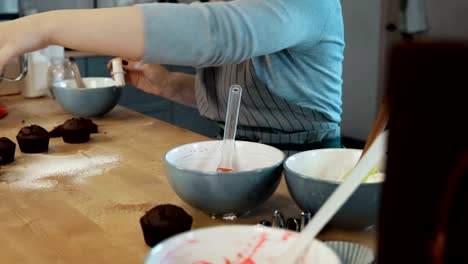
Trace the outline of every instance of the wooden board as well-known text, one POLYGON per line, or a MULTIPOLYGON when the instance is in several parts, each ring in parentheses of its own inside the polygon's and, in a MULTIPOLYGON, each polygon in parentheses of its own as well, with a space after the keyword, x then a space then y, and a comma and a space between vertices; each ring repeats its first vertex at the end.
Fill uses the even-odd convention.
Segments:
MULTIPOLYGON (((139 219, 145 211, 158 204, 169 203, 181 206, 194 218, 193 229, 224 224, 255 224, 264 219, 270 219, 275 209, 279 209, 288 217, 300 215, 300 211, 289 195, 285 183, 281 183, 275 194, 264 204, 245 217, 234 221, 213 220, 203 213, 182 202, 172 190, 164 174, 163 155, 172 148, 186 143, 208 140, 208 138, 149 117, 131 111, 122 107, 118 107, 104 117, 93 120, 99 125, 100 134, 93 134, 90 143, 73 145, 64 143, 60 138, 51 139, 49 153, 36 155, 22 154, 17 146, 16 161, 0 168, 0 263, 141 263, 150 249, 144 242, 139 223, 139 219), (94 171, 94 175, 82 176, 94 168, 92 162, 89 169, 63 175, 54 170, 49 175, 36 177, 27 174, 41 175, 41 169, 31 172, 34 162, 57 161, 74 167, 73 161, 65 160, 70 157, 80 162, 87 162, 86 157, 92 159, 94 154, 103 157, 114 157, 112 166, 94 171), (14 173, 25 176, 30 182, 12 177, 14 173)), ((56 102, 48 98, 36 99, 24 99, 19 96, 0 97, 9 108, 10 114, 0 121, 0 136, 6 136, 16 142, 15 136, 24 125, 38 124, 49 130, 72 117, 62 110, 56 102)), ((373 229, 366 232, 346 232, 328 229, 319 236, 325 240, 346 240, 358 242, 373 248, 375 239, 373 229)))

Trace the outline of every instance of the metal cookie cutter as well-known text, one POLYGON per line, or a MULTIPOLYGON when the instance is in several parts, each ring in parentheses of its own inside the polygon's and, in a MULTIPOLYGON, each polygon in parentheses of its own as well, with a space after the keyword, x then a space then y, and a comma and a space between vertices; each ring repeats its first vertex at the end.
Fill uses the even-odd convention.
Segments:
POLYGON ((302 212, 301 213, 300 228, 301 232, 312 218, 313 215, 312 214, 310 211, 304 211, 302 212))
POLYGON ((263 220, 258 223, 260 225, 279 228, 286 229, 287 229, 298 232, 302 231, 312 218, 314 214, 309 211, 302 211, 301 214, 300 218, 292 217, 285 219, 284 215, 278 210, 277 209, 274 213, 273 217, 273 221, 271 222, 267 220, 263 220))
POLYGON ((286 229, 298 232, 300 232, 301 224, 301 220, 295 217, 290 217, 292 218, 288 218, 286 222, 286 229))
POLYGON ((278 210, 277 209, 274 213, 272 226, 274 227, 281 228, 286 228, 285 221, 283 214, 278 210))

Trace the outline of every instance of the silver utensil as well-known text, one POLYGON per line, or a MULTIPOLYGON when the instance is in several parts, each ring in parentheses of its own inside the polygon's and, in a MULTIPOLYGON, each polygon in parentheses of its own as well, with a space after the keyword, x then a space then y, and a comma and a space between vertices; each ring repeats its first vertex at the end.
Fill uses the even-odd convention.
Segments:
POLYGON ((27 54, 24 54, 20 56, 20 71, 19 75, 15 77, 11 77, 0 75, 0 80, 10 81, 13 82, 18 81, 24 78, 26 75, 28 71, 28 59, 27 54))

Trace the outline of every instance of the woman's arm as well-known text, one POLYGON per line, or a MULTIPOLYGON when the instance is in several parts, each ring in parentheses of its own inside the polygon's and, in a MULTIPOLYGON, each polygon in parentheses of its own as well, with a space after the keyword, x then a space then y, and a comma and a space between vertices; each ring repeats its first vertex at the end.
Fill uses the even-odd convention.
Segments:
POLYGON ((182 104, 193 107, 196 107, 195 84, 195 77, 192 75, 183 73, 175 72, 171 72, 166 80, 166 84, 164 88, 161 92, 161 96, 176 102, 182 104))
POLYGON ((152 63, 172 64, 199 67, 218 66, 239 63, 250 58, 274 53, 285 49, 307 53, 321 40, 326 24, 333 10, 340 6, 340 0, 237 0, 221 3, 194 3, 190 5, 180 4, 145 4, 140 6, 144 15, 145 33, 145 50, 144 61, 152 63))
MULTIPOLYGON (((85 10, 61 10, 42 13, 0 24, 0 71, 6 61, 10 58, 24 53, 43 48, 49 45, 58 45, 77 50, 104 55, 110 55, 128 58, 136 61, 142 58, 144 51, 144 32, 143 17, 139 6, 128 7, 85 10)), ((141 69, 131 69, 127 67, 129 82, 146 92, 158 95, 182 104, 195 106, 194 77, 187 74, 169 72, 160 70, 164 67, 157 65, 143 65, 141 69)))
POLYGON ((82 10, 61 10, 42 13, 3 23, 0 23, 0 71, 10 58, 24 53, 43 48, 49 45, 58 45, 82 51, 104 55, 120 56, 137 60, 142 58, 144 51, 144 31, 143 16, 139 7, 133 6, 129 7, 82 10))
POLYGON ((318 42, 332 7, 339 4, 339 0, 238 0, 224 3, 184 4, 151 4, 129 7, 87 10, 65 10, 48 12, 0 24, 0 71, 8 58, 53 44, 93 53, 120 56, 132 59, 144 58, 146 62, 202 67, 237 63, 252 57, 268 54, 284 49, 293 47, 305 41, 311 46, 318 42))

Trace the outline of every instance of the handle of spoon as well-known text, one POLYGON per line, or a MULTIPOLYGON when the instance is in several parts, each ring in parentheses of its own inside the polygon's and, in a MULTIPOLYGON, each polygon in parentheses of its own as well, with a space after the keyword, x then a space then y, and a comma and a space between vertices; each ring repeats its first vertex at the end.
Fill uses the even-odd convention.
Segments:
POLYGON ((230 88, 230 93, 229 93, 227 109, 226 116, 226 121, 223 139, 228 140, 234 140, 236 133, 238 118, 240 106, 242 92, 242 88, 238 85, 232 85, 230 88))
POLYGON ((218 172, 231 172, 233 168, 232 163, 232 157, 234 153, 235 149, 235 138, 237 126, 239 112, 242 92, 242 88, 238 85, 231 85, 230 90, 227 108, 225 126, 223 140, 221 161, 217 169, 218 172))

